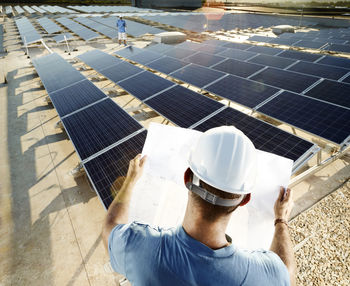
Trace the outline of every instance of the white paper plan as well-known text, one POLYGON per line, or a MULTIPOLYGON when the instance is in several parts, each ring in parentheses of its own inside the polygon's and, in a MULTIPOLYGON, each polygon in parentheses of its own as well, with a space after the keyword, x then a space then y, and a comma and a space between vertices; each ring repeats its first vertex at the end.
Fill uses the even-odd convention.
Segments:
MULTIPOLYGON (((131 201, 129 220, 143 222, 154 226, 167 227, 175 227, 181 224, 186 208, 188 192, 184 184, 183 177, 185 171, 188 167, 187 160, 191 148, 202 133, 198 131, 159 124, 151 123, 142 154, 148 156, 143 175, 134 188, 131 201)), ((274 221, 273 206, 278 196, 280 186, 287 187, 292 171, 293 161, 273 154, 258 150, 258 174, 255 188, 252 192, 251 201, 245 206, 237 208, 232 214, 226 233, 232 237, 233 243, 239 247, 249 249, 256 249, 260 248, 269 249, 272 240, 274 229, 273 223, 274 221)))

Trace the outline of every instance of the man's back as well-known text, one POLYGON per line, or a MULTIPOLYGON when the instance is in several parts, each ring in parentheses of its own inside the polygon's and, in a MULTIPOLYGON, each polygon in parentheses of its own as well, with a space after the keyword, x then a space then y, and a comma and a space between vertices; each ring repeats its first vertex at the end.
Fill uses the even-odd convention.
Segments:
POLYGON ((126 276, 133 285, 260 285, 279 286, 290 285, 288 270, 277 255, 269 251, 242 251, 231 245, 217 250, 213 250, 186 234, 182 227, 165 230, 153 228, 147 225, 136 223, 124 225, 119 225, 113 229, 109 238, 109 250, 112 266, 114 270, 126 276))
POLYGON ((118 19, 117 23, 118 31, 118 32, 123 33, 125 33, 126 23, 123 19, 118 19))

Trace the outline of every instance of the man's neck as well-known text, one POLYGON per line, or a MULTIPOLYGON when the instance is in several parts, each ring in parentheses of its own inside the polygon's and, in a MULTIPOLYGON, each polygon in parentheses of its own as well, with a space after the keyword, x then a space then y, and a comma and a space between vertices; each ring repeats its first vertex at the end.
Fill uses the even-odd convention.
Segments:
POLYGON ((200 213, 196 212, 188 203, 187 207, 186 212, 182 226, 188 235, 204 244, 212 249, 219 249, 229 245, 228 241, 227 241, 225 232, 230 218, 230 216, 222 218, 215 222, 209 222, 205 220, 201 217, 200 213))

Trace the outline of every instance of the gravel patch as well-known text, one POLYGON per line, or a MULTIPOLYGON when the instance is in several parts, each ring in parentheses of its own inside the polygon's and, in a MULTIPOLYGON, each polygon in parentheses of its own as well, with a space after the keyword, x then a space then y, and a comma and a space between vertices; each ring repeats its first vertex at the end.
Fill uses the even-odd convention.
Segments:
POLYGON ((294 249, 298 267, 297 279, 298 285, 326 286, 327 285, 346 286, 350 285, 350 185, 350 181, 347 181, 343 186, 323 199, 312 207, 298 216, 290 223, 292 240, 295 246, 294 249))

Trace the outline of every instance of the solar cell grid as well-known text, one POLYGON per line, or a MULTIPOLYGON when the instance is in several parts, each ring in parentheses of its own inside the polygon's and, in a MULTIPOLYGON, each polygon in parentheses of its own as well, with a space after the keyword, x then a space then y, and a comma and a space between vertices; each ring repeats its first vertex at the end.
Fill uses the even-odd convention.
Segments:
POLYGON ((206 90, 226 99, 233 101, 250 108, 253 108, 267 99, 279 91, 279 89, 264 85, 263 84, 238 77, 230 75, 204 88, 207 89, 206 90))
POLYGON ((224 47, 238 49, 245 50, 253 46, 254 45, 246 44, 238 43, 230 42, 225 43, 227 44, 221 45, 224 47))
POLYGON ((302 61, 298 63, 287 69, 289 70, 298 72, 312 75, 325 78, 337 80, 344 76, 346 74, 347 74, 348 70, 342 68, 329 66, 315 63, 305 62, 302 61))
POLYGON ((174 58, 181 59, 182 59, 189 56, 194 54, 196 51, 180 48, 176 48, 178 47, 171 49, 165 52, 164 55, 166 55, 174 58))
POLYGON ((193 129, 195 129, 204 132, 212 128, 224 125, 232 125, 239 129, 247 135, 257 149, 264 151, 273 153, 296 161, 314 146, 312 143, 284 131, 274 126, 255 118, 249 116, 241 112, 231 108, 227 108, 202 123, 193 129))
POLYGON ((133 61, 144 65, 153 61, 160 58, 160 55, 157 53, 156 53, 149 51, 145 50, 141 52, 129 58, 129 59, 133 61))
POLYGON ((318 61, 317 62, 317 63, 341 67, 345 68, 350 69, 350 59, 334 57, 335 56, 326 56, 324 57, 318 61))
POLYGON ((247 77, 264 68, 264 66, 256 64, 241 61, 233 59, 228 59, 216 65, 211 67, 212 68, 216 70, 243 77, 247 77))
POLYGON ((284 50, 282 49, 274 48, 262 46, 253 46, 248 49, 247 50, 247 51, 252 52, 265 54, 270 55, 275 55, 284 50))
POLYGON ((116 83, 129 77, 135 75, 140 72, 144 70, 131 64, 127 62, 122 62, 122 63, 107 68, 100 71, 100 73, 110 80, 116 83))
POLYGON ((278 55, 278 56, 288 58, 301 60, 306 61, 313 62, 321 57, 322 57, 322 55, 306 53, 301 52, 297 51, 290 50, 286 50, 279 54, 278 55))
POLYGON ((146 137, 147 132, 143 131, 126 141, 122 143, 93 159, 85 163, 84 167, 106 209, 108 208, 121 186, 119 185, 113 185, 117 178, 124 177, 126 176, 130 160, 134 158, 137 154, 141 153, 146 137))
POLYGON ((49 95, 60 117, 62 117, 77 110, 104 98, 107 98, 107 96, 89 80, 84 80, 55 92, 49 93, 49 95))
POLYGON ((99 50, 92 50, 78 56, 79 59, 97 71, 100 71, 107 68, 118 64, 122 62, 122 60, 115 57, 99 50))
POLYGON ((328 43, 326 42, 320 42, 304 40, 301 40, 293 44, 293 46, 309 48, 315 49, 319 49, 328 43))
POLYGON ((63 41, 68 40, 74 38, 72 37, 74 36, 69 33, 62 33, 64 34, 60 34, 52 38, 58 43, 59 43, 63 41))
POLYGON ((343 78, 342 82, 349 83, 350 83, 350 75, 348 75, 344 80, 343 78))
POLYGON ((316 100, 312 98, 288 92, 284 92, 259 108, 257 111, 272 117, 319 136, 335 143, 340 144, 350 135, 350 110, 330 104, 316 100))
POLYGON ((278 69, 270 67, 255 75, 250 79, 273 86, 292 91, 300 93, 313 84, 319 80, 319 78, 303 74, 278 69))
POLYGON ((217 71, 204 67, 193 64, 191 64, 171 74, 171 76, 193 85, 201 88, 208 84, 209 84, 225 75, 226 74, 218 71, 217 71))
POLYGON ((305 94, 310 97, 315 98, 336 104, 345 107, 350 108, 350 85, 345 83, 338 82, 329 80, 325 80, 320 83, 314 87, 305 94))
POLYGON ((348 53, 350 53, 350 45, 335 44, 331 44, 324 48, 325 50, 341 52, 348 53))
POLYGON ((147 66, 151 68, 152 69, 159 71, 163 73, 168 74, 177 70, 187 65, 189 65, 189 63, 185 62, 182 61, 171 57, 165 56, 157 60, 156 60, 147 64, 147 66))
POLYGON ((196 50, 211 54, 216 54, 230 49, 228 48, 227 48, 219 46, 207 45, 203 44, 196 50))
POLYGON ((177 125, 184 128, 188 128, 202 119, 223 107, 224 105, 218 102, 192 91, 181 86, 176 86, 150 99, 145 101, 146 104, 157 112, 177 125))
POLYGON ((118 85, 140 100, 144 100, 153 95, 175 84, 174 83, 147 71, 145 71, 137 75, 126 80, 119 82, 118 85))
POLYGON ((121 57, 128 58, 128 59, 133 56, 143 51, 143 49, 138 48, 130 46, 131 47, 127 47, 121 50, 116 51, 115 54, 121 57))
POLYGON ((168 50, 172 49, 173 47, 174 46, 170 45, 159 43, 159 44, 148 46, 146 49, 153 52, 158 53, 163 53, 167 51, 168 50))
POLYGON ((83 160, 114 143, 135 132, 141 129, 143 127, 120 107, 110 99, 106 99, 89 107, 67 117, 62 119, 63 124, 77 151, 82 161, 83 160))
POLYGON ((209 67, 218 63, 224 60, 225 60, 225 58, 220 56, 212 55, 214 54, 208 54, 203 52, 199 52, 182 60, 184 60, 184 61, 207 67, 209 67))
POLYGON ((243 50, 229 48, 217 54, 220 56, 241 60, 243 61, 252 57, 256 55, 256 53, 251 52, 243 50))
POLYGON ((289 59, 276 56, 273 56, 261 54, 247 61, 253 63, 260 64, 273 67, 280 68, 282 69, 287 67, 293 63, 297 62, 296 61, 296 60, 289 59))

